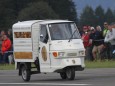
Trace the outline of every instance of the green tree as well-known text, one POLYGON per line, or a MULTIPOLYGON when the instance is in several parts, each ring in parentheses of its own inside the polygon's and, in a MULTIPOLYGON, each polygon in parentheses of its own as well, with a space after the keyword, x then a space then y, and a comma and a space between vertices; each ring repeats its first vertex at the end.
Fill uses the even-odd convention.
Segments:
POLYGON ((0 3, 0 28, 2 28, 6 29, 10 27, 11 27, 15 20, 16 19, 15 10, 13 10, 14 5, 13 2, 12 4, 13 0, 1 0, 0 3))
POLYGON ((95 17, 93 9, 89 6, 86 6, 83 11, 83 12, 80 17, 80 24, 81 26, 88 25, 95 26, 95 17))
POLYGON ((71 20, 77 22, 77 15, 75 6, 72 0, 0 0, 0 28, 11 28, 13 23, 15 23, 17 21, 22 20, 39 19, 60 19, 58 18, 62 19, 66 19, 71 20))
POLYGON ((18 19, 21 20, 33 20, 36 19, 34 20, 41 19, 54 19, 58 18, 58 14, 57 16, 54 11, 50 8, 46 2, 44 2, 40 1, 42 2, 39 2, 35 3, 37 2, 29 4, 28 7, 24 8, 19 14, 18 19))
POLYGON ((98 6, 95 10, 95 16, 96 18, 95 23, 98 25, 103 26, 104 18, 105 13, 104 15, 104 9, 100 6, 98 6))
POLYGON ((47 2, 48 2, 49 6, 51 6, 51 7, 55 12, 55 13, 59 15, 60 19, 66 19, 71 20, 77 22, 78 21, 77 14, 74 2, 71 0, 43 0, 47 2))
POLYGON ((13 0, 13 2, 12 3, 16 6, 12 9, 16 10, 16 13, 18 17, 18 13, 23 9, 27 7, 29 3, 32 3, 37 2, 42 0, 13 0))
POLYGON ((106 13, 105 14, 105 22, 106 20, 109 24, 110 23, 115 21, 114 19, 114 16, 112 10, 109 8, 108 8, 106 13))
POLYGON ((113 18, 114 16, 113 21, 114 23, 115 21, 115 10, 113 10, 113 18))

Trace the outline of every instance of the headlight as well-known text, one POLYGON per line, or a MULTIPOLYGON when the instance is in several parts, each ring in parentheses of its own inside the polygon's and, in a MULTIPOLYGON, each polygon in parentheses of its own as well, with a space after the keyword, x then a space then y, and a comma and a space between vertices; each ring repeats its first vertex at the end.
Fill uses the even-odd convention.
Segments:
POLYGON ((66 53, 62 52, 52 52, 52 53, 55 58, 60 57, 64 57, 64 54, 66 53))
POLYGON ((66 53, 62 52, 58 52, 58 56, 60 57, 64 57, 64 54, 66 53))
POLYGON ((79 50, 79 56, 85 56, 85 51, 81 50, 80 52, 79 50))

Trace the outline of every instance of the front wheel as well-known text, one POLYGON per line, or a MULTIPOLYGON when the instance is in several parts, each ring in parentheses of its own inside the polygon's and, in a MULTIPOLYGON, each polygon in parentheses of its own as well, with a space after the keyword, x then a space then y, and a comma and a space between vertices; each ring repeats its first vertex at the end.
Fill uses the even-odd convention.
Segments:
POLYGON ((75 69, 71 67, 68 67, 66 70, 66 75, 68 80, 74 80, 75 76, 75 69))
POLYGON ((27 66, 22 66, 21 72, 22 74, 22 79, 25 81, 29 81, 31 76, 30 71, 30 70, 25 67, 27 66))
POLYGON ((65 72, 61 72, 60 75, 62 79, 66 79, 67 77, 67 76, 65 72))

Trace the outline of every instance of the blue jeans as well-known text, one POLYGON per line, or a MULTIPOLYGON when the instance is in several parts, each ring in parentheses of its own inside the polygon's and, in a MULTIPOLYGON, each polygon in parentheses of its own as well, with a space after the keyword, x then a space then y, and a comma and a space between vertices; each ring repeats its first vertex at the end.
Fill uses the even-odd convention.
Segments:
POLYGON ((6 51, 3 55, 2 59, 2 63, 9 63, 8 59, 9 53, 7 52, 6 51))
POLYGON ((115 45, 111 45, 111 57, 115 59, 115 55, 114 51, 115 49, 115 45))
POLYGON ((0 65, 2 62, 2 55, 0 53, 0 65))

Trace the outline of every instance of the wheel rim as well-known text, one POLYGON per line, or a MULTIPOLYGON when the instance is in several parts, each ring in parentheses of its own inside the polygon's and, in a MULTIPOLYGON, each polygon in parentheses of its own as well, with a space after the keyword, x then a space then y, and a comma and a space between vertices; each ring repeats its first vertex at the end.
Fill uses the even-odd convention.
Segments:
POLYGON ((69 67, 66 72, 67 77, 70 78, 71 78, 71 71, 69 67))
POLYGON ((26 69, 23 68, 22 71, 22 75, 23 79, 26 79, 27 73, 26 69))
POLYGON ((74 80, 75 76, 75 72, 74 68, 70 67, 66 69, 66 73, 68 81, 69 80, 74 80))

